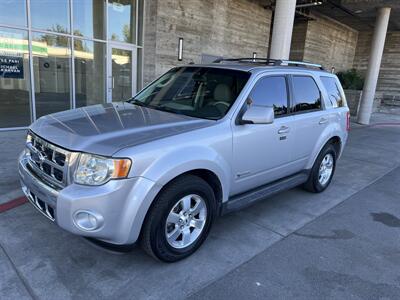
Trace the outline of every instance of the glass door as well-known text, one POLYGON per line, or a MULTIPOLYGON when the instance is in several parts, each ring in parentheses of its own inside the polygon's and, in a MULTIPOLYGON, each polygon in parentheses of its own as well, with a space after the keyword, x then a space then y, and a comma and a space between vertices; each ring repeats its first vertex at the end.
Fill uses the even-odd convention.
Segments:
POLYGON ((136 49, 132 49, 132 47, 110 45, 108 55, 108 91, 107 96, 108 102, 115 102, 127 100, 133 96, 136 92, 136 49))

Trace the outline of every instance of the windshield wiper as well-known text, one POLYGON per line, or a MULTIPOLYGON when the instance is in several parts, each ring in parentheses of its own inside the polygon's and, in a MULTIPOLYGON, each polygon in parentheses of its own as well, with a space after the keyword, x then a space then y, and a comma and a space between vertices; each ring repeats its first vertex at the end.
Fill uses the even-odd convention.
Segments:
POLYGON ((132 104, 136 105, 153 109, 161 111, 164 111, 176 113, 176 111, 159 106, 151 105, 152 104, 147 104, 143 102, 136 99, 129 99, 131 100, 127 100, 127 102, 132 104))
POLYGON ((136 105, 146 107, 147 107, 149 106, 145 104, 147 103, 145 103, 133 98, 134 99, 130 99, 126 101, 126 102, 136 105))

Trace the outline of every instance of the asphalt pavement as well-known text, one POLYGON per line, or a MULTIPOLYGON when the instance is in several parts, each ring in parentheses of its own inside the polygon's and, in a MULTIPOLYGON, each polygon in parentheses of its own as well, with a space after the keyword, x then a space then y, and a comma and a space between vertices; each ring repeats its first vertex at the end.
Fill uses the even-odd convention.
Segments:
POLYGON ((304 227, 266 249, 244 264, 192 295, 191 299, 356 299, 400 299, 400 168, 397 168, 366 188, 358 192, 325 214, 319 217, 304 227))

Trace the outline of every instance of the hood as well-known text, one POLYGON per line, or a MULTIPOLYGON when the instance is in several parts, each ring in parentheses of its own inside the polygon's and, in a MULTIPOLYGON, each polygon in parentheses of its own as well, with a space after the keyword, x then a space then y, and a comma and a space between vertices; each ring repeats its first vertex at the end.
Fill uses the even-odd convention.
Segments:
POLYGON ((175 114, 156 110, 131 104, 126 102, 119 102, 100 105, 95 105, 62 112, 51 114, 40 118, 30 126, 30 130, 39 136, 48 141, 61 147, 74 151, 81 151, 100 155, 109 156, 126 147, 133 146, 196 129, 212 125, 214 121, 198 119, 183 115, 175 114))

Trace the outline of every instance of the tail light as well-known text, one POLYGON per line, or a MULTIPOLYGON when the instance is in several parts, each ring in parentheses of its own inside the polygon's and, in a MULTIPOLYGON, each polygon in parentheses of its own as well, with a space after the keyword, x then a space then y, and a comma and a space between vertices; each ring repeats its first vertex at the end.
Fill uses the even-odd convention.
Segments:
POLYGON ((350 129, 350 112, 347 112, 346 115, 346 130, 349 131, 350 129))

